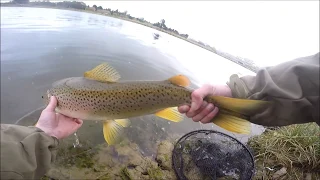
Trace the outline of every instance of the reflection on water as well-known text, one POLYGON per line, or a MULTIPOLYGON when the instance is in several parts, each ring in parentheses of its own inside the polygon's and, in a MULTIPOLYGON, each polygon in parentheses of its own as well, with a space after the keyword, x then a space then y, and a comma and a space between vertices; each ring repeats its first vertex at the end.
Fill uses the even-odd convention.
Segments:
MULTIPOLYGON (((43 104, 41 97, 54 81, 73 76, 82 76, 84 72, 103 62, 107 62, 119 71, 122 80, 163 80, 178 74, 185 74, 190 78, 193 87, 199 86, 204 83, 225 83, 231 73, 252 74, 251 72, 206 50, 156 30, 133 23, 98 15, 62 10, 31 8, 8 8, 1 8, 1 117, 2 123, 17 123, 23 125, 33 125, 40 115, 43 104), (154 39, 154 33, 159 34, 160 39, 154 39)), ((155 143, 163 139, 177 137, 183 134, 196 129, 211 128, 227 132, 211 124, 203 125, 199 123, 195 123, 186 118, 182 123, 172 123, 149 114, 148 116, 132 118, 132 124, 126 131, 127 139, 138 144, 142 152, 151 155, 155 152, 155 143)), ((81 129, 77 133, 80 140, 84 139, 94 144, 103 143, 102 122, 86 121, 81 129)), ((245 141, 248 136, 238 136, 245 141)), ((259 129, 255 128, 253 133, 258 133, 259 129)))

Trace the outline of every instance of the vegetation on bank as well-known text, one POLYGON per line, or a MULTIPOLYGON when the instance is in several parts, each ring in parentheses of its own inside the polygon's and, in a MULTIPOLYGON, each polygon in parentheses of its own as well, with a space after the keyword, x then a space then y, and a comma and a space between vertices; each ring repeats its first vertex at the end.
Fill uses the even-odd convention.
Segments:
MULTIPOLYGON (((89 143, 81 141, 82 146, 74 148, 70 142, 62 142, 57 153, 57 159, 50 170, 43 179, 115 179, 124 180, 139 179, 144 180, 177 179, 172 166, 172 159, 171 159, 173 147, 176 140, 165 140, 153 145, 157 146, 156 157, 145 156, 140 152, 137 144, 133 143, 127 138, 122 142, 114 146, 109 146, 102 144, 94 147, 89 143)), ((266 179, 281 180, 287 179, 294 180, 311 180, 320 178, 320 130, 318 125, 314 123, 294 125, 279 128, 272 130, 267 130, 259 136, 252 137, 248 142, 247 146, 251 148, 255 156, 256 167, 254 180, 266 179)))
POLYGON ((274 130, 267 130, 261 135, 253 137, 249 140, 248 144, 254 151, 257 169, 256 179, 320 179, 320 127, 315 123, 292 125, 278 128, 274 130))
POLYGON ((242 58, 219 50, 201 41, 193 40, 195 39, 190 38, 188 34, 179 33, 179 31, 173 28, 167 27, 163 18, 159 22, 153 23, 148 21, 143 18, 139 18, 131 16, 127 11, 122 12, 108 8, 105 9, 101 6, 94 5, 91 7, 82 2, 74 1, 52 2, 48 0, 39 1, 33 2, 29 2, 29 0, 14 0, 8 3, 1 3, 1 6, 12 6, 35 7, 43 7, 50 8, 65 9, 81 11, 103 15, 128 21, 140 24, 166 33, 186 41, 205 49, 236 63, 256 73, 259 68, 252 60, 246 58, 242 58))

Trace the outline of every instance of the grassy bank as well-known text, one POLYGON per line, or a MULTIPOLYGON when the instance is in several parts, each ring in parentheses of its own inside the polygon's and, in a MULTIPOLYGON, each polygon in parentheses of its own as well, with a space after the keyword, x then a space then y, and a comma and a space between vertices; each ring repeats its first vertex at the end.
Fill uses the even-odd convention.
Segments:
POLYGON ((268 130, 261 135, 254 137, 249 140, 248 145, 253 149, 258 169, 257 178, 258 179, 320 179, 320 130, 318 125, 314 123, 307 123, 309 124, 293 125, 279 128, 275 130, 268 130))
POLYGON ((41 5, 21 4, 1 3, 1 7, 22 7, 43 8, 48 8, 55 9, 68 10, 82 12, 90 13, 100 15, 106 16, 123 20, 139 24, 168 34, 173 36, 197 46, 207 50, 218 55, 227 59, 241 66, 254 72, 256 72, 259 68, 257 66, 242 60, 243 58, 238 57, 218 50, 213 47, 204 44, 184 36, 164 29, 153 25, 152 23, 145 21, 138 20, 137 18, 131 18, 131 19, 127 16, 116 14, 115 15, 109 14, 103 11, 96 11, 89 8, 84 9, 86 10, 72 8, 68 8, 45 6, 41 5))

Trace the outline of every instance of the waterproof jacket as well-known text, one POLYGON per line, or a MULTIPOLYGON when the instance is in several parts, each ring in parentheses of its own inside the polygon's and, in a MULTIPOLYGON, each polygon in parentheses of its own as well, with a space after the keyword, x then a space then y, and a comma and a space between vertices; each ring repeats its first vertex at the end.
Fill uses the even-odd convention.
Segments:
POLYGON ((245 76, 240 78, 236 75, 232 75, 228 84, 232 91, 233 97, 260 100, 272 101, 273 106, 258 114, 250 118, 251 123, 267 126, 279 126, 312 122, 315 122, 319 124, 319 83, 319 53, 310 56, 299 58, 286 62, 280 64, 276 66, 264 68, 260 69, 255 76, 245 76))

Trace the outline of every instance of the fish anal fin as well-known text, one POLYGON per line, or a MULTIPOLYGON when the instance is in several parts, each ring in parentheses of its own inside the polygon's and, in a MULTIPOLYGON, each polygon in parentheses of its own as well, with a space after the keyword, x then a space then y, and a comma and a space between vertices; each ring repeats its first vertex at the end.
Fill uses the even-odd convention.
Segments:
POLYGON ((157 112, 158 113, 155 113, 156 116, 175 122, 179 122, 183 120, 183 118, 182 114, 178 111, 177 107, 170 107, 172 108, 167 108, 157 112))
POLYGON ((182 75, 178 75, 174 76, 168 79, 168 81, 169 81, 173 84, 184 87, 188 87, 190 85, 190 81, 186 76, 182 75))
POLYGON ((128 119, 118 119, 114 120, 115 122, 123 127, 129 127, 131 123, 130 122, 128 119))
POLYGON ((103 133, 105 141, 109 144, 107 145, 113 145, 119 142, 120 142, 121 138, 122 135, 124 130, 122 125, 118 124, 116 121, 112 120, 105 120, 103 123, 103 133))
POLYGON ((120 75, 114 68, 106 63, 103 63, 90 70, 85 72, 84 75, 84 77, 91 79, 92 79, 103 82, 115 82, 119 80, 121 76, 120 75))
POLYGON ((211 121, 218 126, 231 132, 237 133, 240 134, 245 134, 247 135, 251 133, 251 123, 248 121, 244 119, 239 118, 235 116, 220 113, 211 121))

